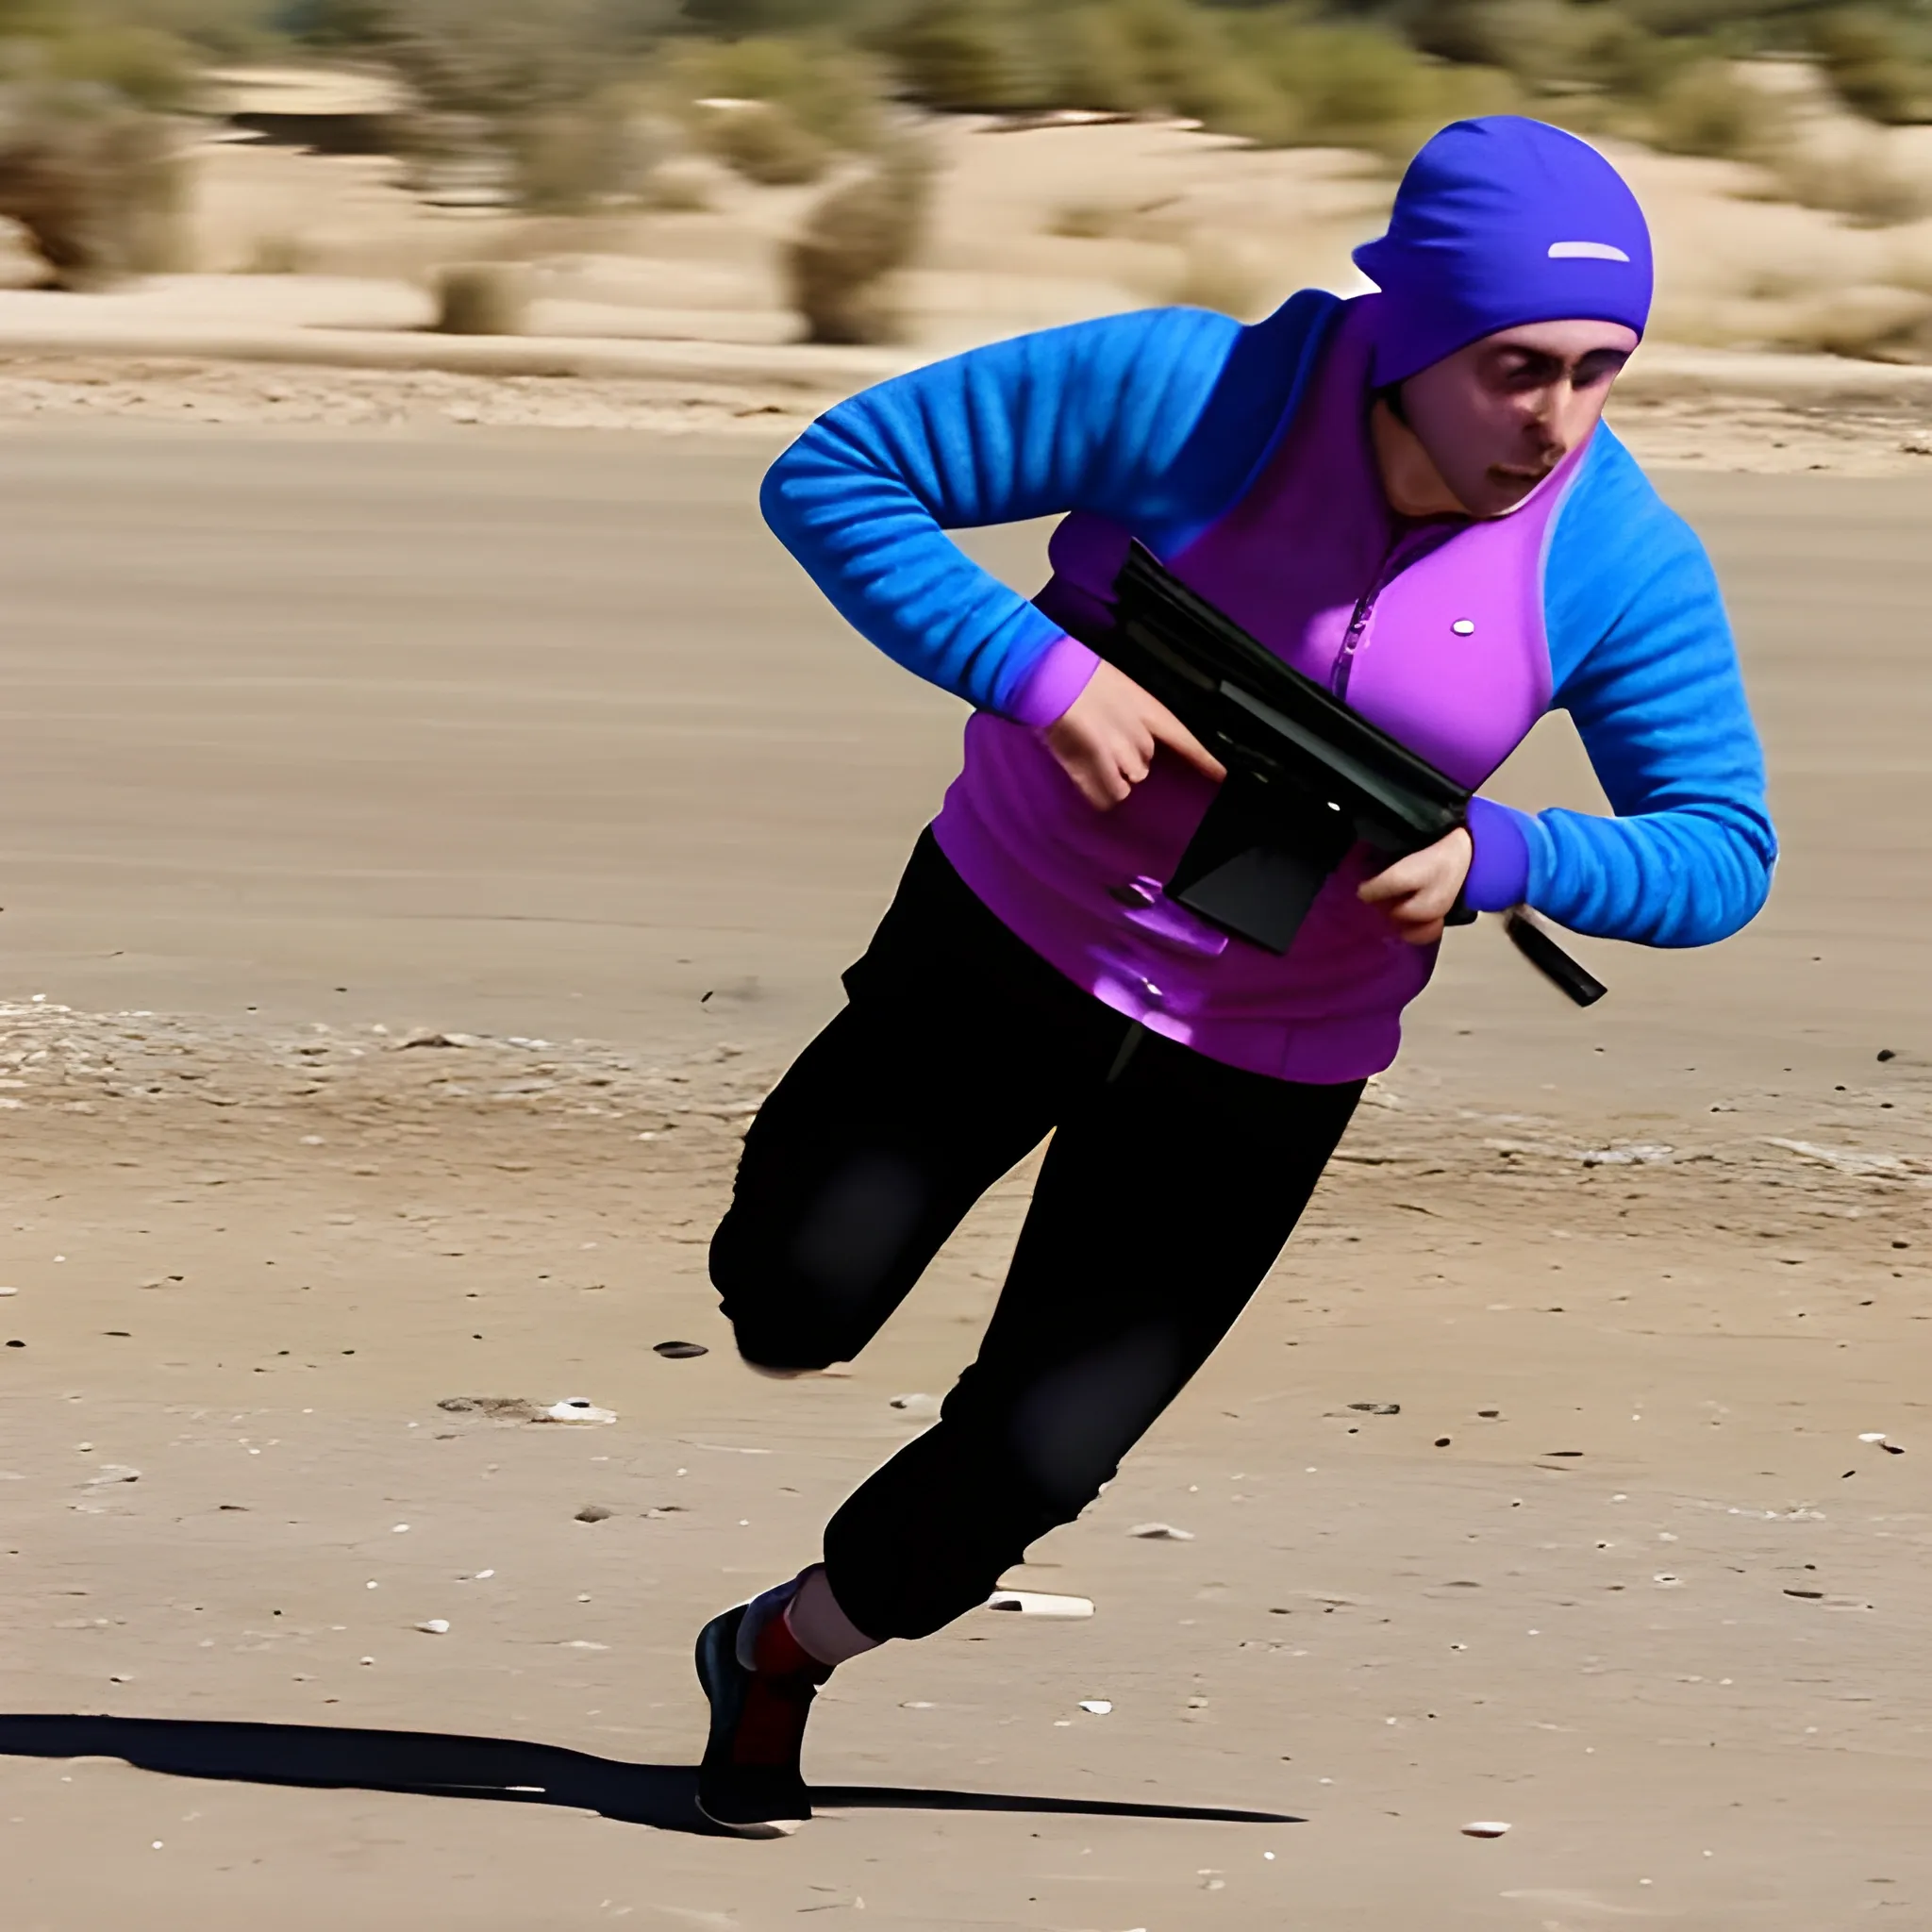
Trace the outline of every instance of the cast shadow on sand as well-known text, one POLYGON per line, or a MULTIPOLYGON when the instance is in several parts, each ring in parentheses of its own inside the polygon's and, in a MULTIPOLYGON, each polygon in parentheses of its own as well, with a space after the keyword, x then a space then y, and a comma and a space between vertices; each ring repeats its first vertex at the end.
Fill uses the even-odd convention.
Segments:
MULTIPOLYGON (((625 1763, 551 1745, 491 1738, 306 1725, 56 1714, 0 1714, 0 1757, 120 1758, 138 1769, 174 1775, 243 1783, 380 1791, 558 1806, 665 1830, 716 1834, 694 1806, 694 1773, 691 1767, 625 1763)), ((1274 1824, 1304 1822, 1285 1814, 1248 1810, 871 1786, 824 1786, 812 1792, 819 1807, 974 1811, 1274 1824)))

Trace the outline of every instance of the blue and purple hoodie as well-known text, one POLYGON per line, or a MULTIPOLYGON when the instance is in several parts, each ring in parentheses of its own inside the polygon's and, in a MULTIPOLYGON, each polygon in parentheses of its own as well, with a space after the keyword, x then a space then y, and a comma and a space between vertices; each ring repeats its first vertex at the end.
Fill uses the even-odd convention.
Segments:
POLYGON ((1547 709, 1569 710, 1615 814, 1523 813, 1478 798, 1468 901, 1481 910, 1524 904, 1581 933, 1673 947, 1707 943, 1741 927, 1764 901, 1775 855, 1762 765, 1720 594, 1701 545, 1603 427, 1507 518, 1404 523, 1386 505, 1370 444, 1367 408, 1374 391, 1498 328, 1584 316, 1643 325, 1651 270, 1641 213, 1607 162, 1571 136, 1507 117, 1450 128, 1417 158, 1386 238, 1360 254, 1385 292, 1347 302, 1311 291, 1252 327, 1193 309, 1150 310, 1030 335, 958 357, 879 386, 828 411, 771 469, 761 496, 768 522, 851 624, 898 661, 973 704, 963 767, 934 826, 941 847, 973 891, 1035 952, 1114 1008, 1213 1058, 1276 1077, 1325 1083, 1365 1077, 1395 1058, 1403 1007, 1427 983, 1435 950, 1410 947, 1357 898, 1362 855, 1331 879, 1285 958, 1228 940, 1160 893, 1212 795, 1208 779, 1165 757, 1124 803, 1103 814, 1087 806, 1042 741, 1091 674, 1110 581, 1131 535, 1284 658, 1473 789, 1486 781, 1547 709), (1049 584, 1024 599, 965 557, 945 531, 1059 514, 1049 584), (1524 194, 1525 154, 1545 194, 1524 194))

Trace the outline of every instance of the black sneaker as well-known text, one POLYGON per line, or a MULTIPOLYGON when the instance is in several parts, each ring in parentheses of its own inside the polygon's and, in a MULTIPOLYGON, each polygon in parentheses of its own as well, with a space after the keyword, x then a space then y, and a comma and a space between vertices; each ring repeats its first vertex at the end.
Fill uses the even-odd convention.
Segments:
POLYGON ((739 1606, 714 1618, 699 1634, 695 1651, 697 1675, 711 1707, 710 1731, 698 1776, 697 1806, 707 1819, 741 1836, 767 1837, 787 1835, 813 1816, 799 1757, 809 1707, 829 1671, 821 1667, 773 1673, 748 1669, 740 1659, 737 1641, 748 1606, 739 1606))

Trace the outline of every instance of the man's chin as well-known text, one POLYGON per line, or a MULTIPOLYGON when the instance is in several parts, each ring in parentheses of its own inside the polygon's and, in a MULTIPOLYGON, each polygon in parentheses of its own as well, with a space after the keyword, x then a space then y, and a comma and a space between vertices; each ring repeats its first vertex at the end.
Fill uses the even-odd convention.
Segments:
POLYGON ((1486 475, 1482 508, 1478 513, 1490 517, 1507 515, 1528 500, 1547 478, 1549 472, 1533 475, 1523 473, 1492 468, 1486 475))

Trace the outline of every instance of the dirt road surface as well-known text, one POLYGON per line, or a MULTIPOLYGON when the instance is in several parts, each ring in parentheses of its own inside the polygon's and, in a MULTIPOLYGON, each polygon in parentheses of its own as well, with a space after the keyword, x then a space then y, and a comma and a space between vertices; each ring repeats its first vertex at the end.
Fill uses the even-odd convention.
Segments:
MULTIPOLYGON (((997 1189, 874 1351, 845 1374, 774 1387, 737 1368, 702 1270, 741 1129, 775 1068, 824 1017, 955 757, 960 712, 847 637, 755 522, 759 441, 485 429, 184 428, 131 422, 14 424, 2 443, 0 1061, 0 1865, 8 1932, 663 1926, 1183 1928, 1843 1928, 1932 1924, 1922 1801, 1932 1754, 1926 1361, 1932 684, 1923 671, 1932 486, 1907 478, 1669 475, 1725 576, 1774 765, 1786 853, 1773 907, 1746 938, 1701 956, 1581 946, 1614 993, 1586 1016, 1547 994, 1488 926, 1461 934, 1301 1234, 1235 1338, 1096 1506, 1009 1580, 1094 1600, 1087 1622, 982 1614, 841 1671, 814 1726, 823 1817, 784 1843, 745 1845, 699 1832, 687 1773, 702 1722, 687 1649, 704 1616, 813 1557, 818 1523, 969 1357, 1028 1191, 1024 1170, 997 1189), (575 1395, 616 1412, 608 1425, 530 1419, 575 1395)), ((1591 801, 1574 746, 1547 729, 1503 788, 1521 803, 1591 801)), ((1029 585, 1038 532, 975 541, 1029 585)))

